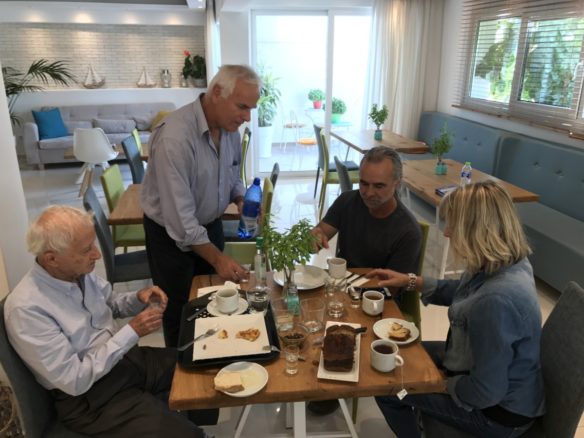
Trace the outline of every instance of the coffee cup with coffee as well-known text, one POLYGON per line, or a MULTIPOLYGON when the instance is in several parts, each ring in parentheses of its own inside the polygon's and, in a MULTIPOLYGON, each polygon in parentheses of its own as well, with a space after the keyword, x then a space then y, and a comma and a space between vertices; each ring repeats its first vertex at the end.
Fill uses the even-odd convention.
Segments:
POLYGON ((367 290, 362 295, 362 310, 367 314, 373 316, 381 314, 383 312, 384 304, 384 296, 381 292, 373 290, 367 290))
POLYGON ((346 260, 342 258, 334 257, 327 260, 328 267, 328 271, 330 276, 335 279, 341 279, 345 278, 346 273, 347 269, 347 264, 346 260))
POLYGON ((232 313, 238 308, 239 304, 239 294, 237 289, 233 288, 222 288, 217 291, 215 295, 215 300, 217 309, 222 313, 232 313))
POLYGON ((389 372, 395 369, 396 366, 403 366, 404 362, 403 358, 398 354, 399 348, 394 342, 384 339, 379 339, 371 342, 370 353, 371 366, 375 369, 381 372, 389 372))

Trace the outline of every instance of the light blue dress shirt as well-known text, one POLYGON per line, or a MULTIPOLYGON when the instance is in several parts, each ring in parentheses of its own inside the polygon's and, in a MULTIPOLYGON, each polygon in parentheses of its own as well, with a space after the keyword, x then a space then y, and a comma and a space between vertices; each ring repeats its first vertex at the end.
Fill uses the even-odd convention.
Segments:
POLYGON ((206 230, 203 226, 209 224, 223 214, 229 203, 245 193, 245 188, 240 178, 239 169, 241 162, 241 148, 239 132, 221 131, 219 154, 212 140, 199 96, 197 100, 173 112, 154 130, 150 143, 150 156, 141 194, 141 202, 145 214, 156 223, 164 227, 169 235, 183 251, 190 251, 192 245, 201 245, 209 242, 206 230))
POLYGON ((77 284, 60 280, 53 277, 36 262, 34 266, 23 278, 6 300, 4 315, 8 336, 11 344, 33 373, 41 385, 48 389, 58 389, 72 396, 83 394, 98 380, 109 372, 112 368, 137 342, 139 338, 136 332, 127 324, 118 330, 114 318, 132 316, 144 309, 146 305, 139 301, 136 292, 122 293, 113 293, 110 284, 93 273, 84 276, 81 280, 84 284, 84 293, 77 284))

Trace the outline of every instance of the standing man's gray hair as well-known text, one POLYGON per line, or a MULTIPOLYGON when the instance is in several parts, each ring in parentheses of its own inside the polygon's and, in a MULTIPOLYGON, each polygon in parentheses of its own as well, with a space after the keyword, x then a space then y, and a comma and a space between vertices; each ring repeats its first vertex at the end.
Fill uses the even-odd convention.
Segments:
POLYGON ((394 150, 388 147, 384 146, 376 146, 365 153, 363 158, 361 161, 361 166, 364 161, 376 163, 380 162, 384 159, 388 159, 392 161, 393 167, 393 180, 402 180, 402 164, 401 159, 398 153, 394 150))
POLYGON ((231 95, 235 87, 236 82, 239 80, 255 85, 257 85, 258 89, 263 85, 261 79, 258 75, 251 67, 244 65, 222 65, 218 72, 213 78, 208 86, 209 93, 216 85, 222 89, 221 96, 225 98, 231 95))

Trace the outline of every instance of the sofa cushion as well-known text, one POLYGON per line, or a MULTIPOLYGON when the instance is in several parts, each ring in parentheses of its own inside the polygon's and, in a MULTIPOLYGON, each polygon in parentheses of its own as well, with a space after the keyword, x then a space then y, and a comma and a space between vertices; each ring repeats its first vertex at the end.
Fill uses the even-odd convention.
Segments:
POLYGON ((106 134, 113 133, 130 133, 136 126, 136 122, 132 119, 109 120, 105 119, 92 119, 93 127, 97 128, 101 128, 106 134))
POLYGON ((136 116, 135 115, 134 120, 136 124, 136 128, 140 131, 144 131, 149 130, 152 124, 152 122, 153 118, 149 116, 136 116))
POLYGON ((92 123, 89 121, 64 121, 64 123, 67 129, 69 135, 72 135, 75 129, 79 128, 84 129, 88 129, 92 128, 92 123))
POLYGON ((73 147, 73 136, 65 136, 61 137, 49 139, 39 140, 38 145, 39 149, 44 150, 60 150, 69 148, 73 147))
POLYGON ((38 126, 40 140, 62 137, 69 134, 61 116, 60 110, 58 108, 54 108, 47 111, 32 111, 33 116, 38 126))

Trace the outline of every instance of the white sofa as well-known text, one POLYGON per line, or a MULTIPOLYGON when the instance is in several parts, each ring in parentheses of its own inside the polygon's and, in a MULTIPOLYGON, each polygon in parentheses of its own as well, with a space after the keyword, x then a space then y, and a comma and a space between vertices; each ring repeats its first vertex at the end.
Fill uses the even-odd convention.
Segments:
MULTIPOLYGON (((74 162, 78 160, 65 158, 65 151, 73 146, 73 130, 79 128, 102 127, 112 144, 117 144, 130 135, 134 126, 138 129, 143 143, 148 141, 153 118, 161 111, 171 111, 175 109, 175 104, 168 102, 154 102, 150 103, 120 104, 90 105, 64 106, 58 107, 69 135, 62 137, 40 140, 38 127, 35 122, 28 122, 24 124, 23 135, 23 143, 28 164, 37 165, 41 169, 47 164, 74 162)), ((51 109, 45 107, 38 110, 44 110, 51 109)))

